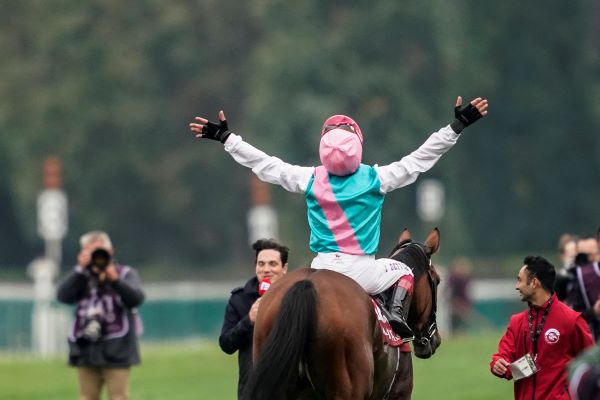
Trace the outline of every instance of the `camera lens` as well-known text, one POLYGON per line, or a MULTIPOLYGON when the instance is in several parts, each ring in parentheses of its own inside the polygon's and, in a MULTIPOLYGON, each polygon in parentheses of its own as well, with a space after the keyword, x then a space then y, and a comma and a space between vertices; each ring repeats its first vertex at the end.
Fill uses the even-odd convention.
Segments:
POLYGON ((104 249, 100 248, 93 251, 91 255, 91 266, 98 268, 100 270, 105 270, 108 265, 110 264, 111 260, 111 256, 109 252, 104 249))

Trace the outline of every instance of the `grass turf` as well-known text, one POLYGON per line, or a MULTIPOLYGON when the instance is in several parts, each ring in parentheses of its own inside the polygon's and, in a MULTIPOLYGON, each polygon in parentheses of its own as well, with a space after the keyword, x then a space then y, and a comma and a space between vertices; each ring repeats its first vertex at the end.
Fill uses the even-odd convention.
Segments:
MULTIPOLYGON (((132 400, 156 400, 160 399, 179 400, 227 400, 236 398, 237 376, 237 357, 223 354, 214 343, 142 346, 143 365, 132 369, 131 382, 132 400)), ((498 400, 512 398, 512 383, 491 376, 488 366, 490 356, 494 352, 501 332, 482 334, 446 339, 435 355, 429 360, 414 359, 415 385, 413 400, 441 399, 450 400, 498 400)), ((61 400, 78 398, 76 370, 66 366, 64 360, 43 360, 2 356, 0 360, 0 400, 61 400)))

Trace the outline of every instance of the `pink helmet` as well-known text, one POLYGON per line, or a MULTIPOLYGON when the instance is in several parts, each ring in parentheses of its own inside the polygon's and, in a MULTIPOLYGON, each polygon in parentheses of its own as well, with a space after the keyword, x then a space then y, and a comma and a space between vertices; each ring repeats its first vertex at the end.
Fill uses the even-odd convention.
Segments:
POLYGON ((359 168, 362 158, 362 147, 363 137, 360 128, 356 122, 349 117, 342 115, 335 115, 328 118, 323 125, 319 150, 320 159, 323 165, 329 173, 339 176, 343 176, 352 174, 359 168))

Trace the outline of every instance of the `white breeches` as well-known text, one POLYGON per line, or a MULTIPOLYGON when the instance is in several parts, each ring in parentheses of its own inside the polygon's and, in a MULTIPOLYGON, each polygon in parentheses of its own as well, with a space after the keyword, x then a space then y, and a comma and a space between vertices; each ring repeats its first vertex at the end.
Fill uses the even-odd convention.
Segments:
POLYGON ((337 252, 335 253, 318 253, 311 263, 311 268, 332 270, 345 275, 356 281, 364 290, 370 294, 377 294, 382 292, 387 289, 399 280, 402 276, 409 275, 413 275, 412 270, 405 264, 395 260, 385 258, 377 259, 372 255, 351 255, 337 252))

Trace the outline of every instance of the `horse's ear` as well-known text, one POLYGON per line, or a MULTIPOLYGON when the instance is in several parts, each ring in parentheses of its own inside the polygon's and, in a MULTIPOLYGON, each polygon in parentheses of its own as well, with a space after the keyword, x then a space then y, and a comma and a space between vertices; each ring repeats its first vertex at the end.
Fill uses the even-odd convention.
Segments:
POLYGON ((425 243, 426 246, 431 249, 431 255, 435 254, 439 249, 440 241, 440 233, 438 228, 436 227, 431 231, 426 240, 425 243))
POLYGON ((406 241, 412 240, 412 236, 410 232, 407 228, 404 228, 404 229, 401 233, 397 241, 397 244, 399 244, 406 241))

